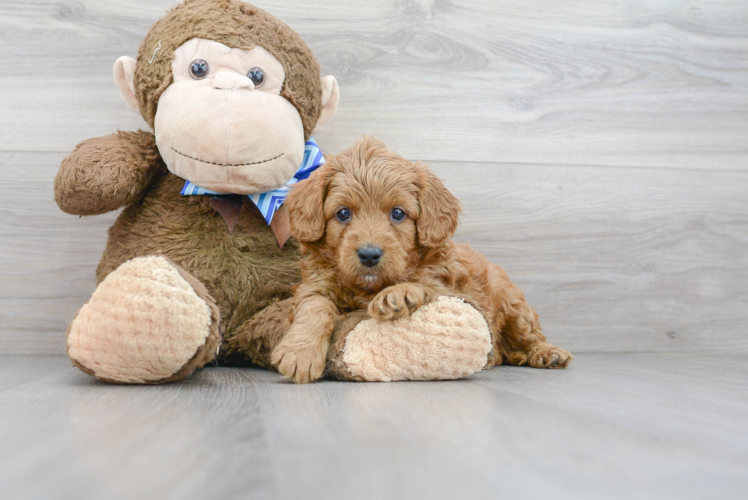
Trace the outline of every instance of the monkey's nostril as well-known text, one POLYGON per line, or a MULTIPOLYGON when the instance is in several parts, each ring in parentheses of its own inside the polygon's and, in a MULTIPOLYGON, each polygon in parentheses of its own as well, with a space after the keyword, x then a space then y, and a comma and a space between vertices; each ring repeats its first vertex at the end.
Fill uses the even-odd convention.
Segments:
POLYGON ((368 267, 373 267, 377 265, 383 254, 383 252, 381 248, 369 245, 358 249, 358 256, 362 264, 368 267))

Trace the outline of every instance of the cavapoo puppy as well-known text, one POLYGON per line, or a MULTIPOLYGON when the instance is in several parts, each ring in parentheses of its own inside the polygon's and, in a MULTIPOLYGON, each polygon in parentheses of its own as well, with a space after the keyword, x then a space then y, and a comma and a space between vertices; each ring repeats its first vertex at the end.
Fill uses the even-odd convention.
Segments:
POLYGON ((526 302, 523 292, 512 283, 503 269, 466 244, 449 241, 457 228, 460 203, 425 165, 408 161, 388 150, 382 142, 366 136, 353 147, 335 156, 307 179, 292 189, 286 201, 292 233, 302 244, 302 281, 297 289, 291 328, 273 352, 272 360, 281 374, 299 383, 310 382, 322 376, 336 318, 340 312, 368 308, 369 315, 381 321, 407 316, 423 305, 442 295, 460 296, 478 309, 487 321, 492 334, 493 348, 487 367, 503 363, 541 368, 563 368, 572 360, 571 353, 546 342, 535 311, 526 302))

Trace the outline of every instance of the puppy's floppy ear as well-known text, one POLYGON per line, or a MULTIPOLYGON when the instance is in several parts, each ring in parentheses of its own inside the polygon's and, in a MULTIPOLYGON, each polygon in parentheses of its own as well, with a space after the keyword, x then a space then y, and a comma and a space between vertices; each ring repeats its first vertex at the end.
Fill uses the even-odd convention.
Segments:
POLYGON ((305 180, 301 181, 292 188, 284 204, 288 210, 291 234, 302 242, 313 242, 322 238, 325 228, 324 200, 326 195, 327 185, 331 176, 331 168, 329 164, 325 164, 312 174, 305 180))
POLYGON ((420 213, 416 224, 419 244, 424 247, 437 247, 444 244, 451 239, 457 228, 461 211, 460 203, 444 185, 441 180, 424 165, 418 162, 413 166, 418 176, 418 199, 420 207, 420 213))

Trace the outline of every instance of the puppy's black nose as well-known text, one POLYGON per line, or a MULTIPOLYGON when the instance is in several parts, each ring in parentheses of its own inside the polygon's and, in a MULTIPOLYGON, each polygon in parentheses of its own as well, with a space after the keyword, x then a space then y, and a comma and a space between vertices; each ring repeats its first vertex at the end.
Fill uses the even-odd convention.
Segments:
POLYGON ((383 252, 380 248, 373 246, 366 246, 358 249, 358 256, 362 264, 368 267, 373 267, 377 265, 383 253, 383 252))

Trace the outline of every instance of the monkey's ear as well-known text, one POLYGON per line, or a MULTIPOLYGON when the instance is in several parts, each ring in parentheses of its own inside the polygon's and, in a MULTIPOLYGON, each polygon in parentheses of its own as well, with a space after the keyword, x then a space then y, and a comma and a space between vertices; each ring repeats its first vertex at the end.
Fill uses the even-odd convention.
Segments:
POLYGON ((323 165, 308 178, 293 186, 284 204, 288 210, 291 234, 295 236, 299 241, 309 243, 321 239, 324 233, 326 222, 324 211, 324 200, 326 196, 327 186, 330 175, 330 169, 329 165, 323 165))
POLYGON ((451 239, 457 228, 461 211, 460 203, 456 198, 444 185, 441 180, 424 165, 419 162, 413 166, 418 175, 419 190, 417 195, 420 207, 420 213, 416 225, 419 244, 424 247, 439 247, 451 239))
POLYGON ((326 125, 334 116, 337 110, 339 101, 339 90, 337 81, 334 76, 329 75, 321 78, 322 90, 322 109, 314 131, 316 132, 326 125))
POLYGON ((141 115, 140 107, 135 96, 134 83, 133 84, 135 70, 137 65, 136 60, 128 56, 122 56, 116 60, 113 69, 114 79, 122 97, 132 110, 141 115))

